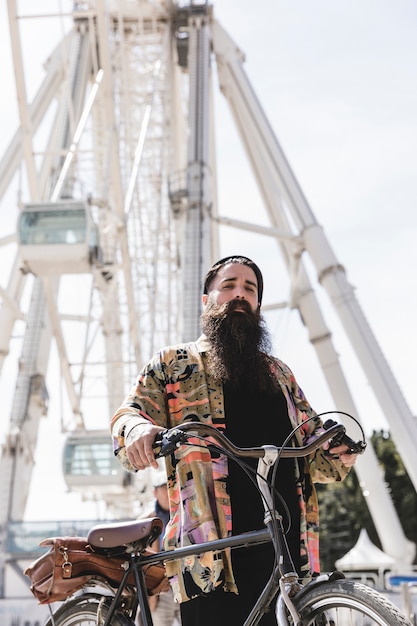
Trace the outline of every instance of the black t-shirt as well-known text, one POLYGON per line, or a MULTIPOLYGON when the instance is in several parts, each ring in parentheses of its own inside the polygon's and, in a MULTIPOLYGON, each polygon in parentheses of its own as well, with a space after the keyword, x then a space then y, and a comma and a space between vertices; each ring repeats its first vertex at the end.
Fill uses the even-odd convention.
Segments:
MULTIPOLYGON (((245 389, 236 389, 224 384, 224 399, 226 428, 225 435, 236 445, 243 447, 259 446, 269 444, 282 445, 292 430, 286 400, 281 390, 271 393, 249 391, 245 389)), ((261 498, 256 487, 237 463, 229 460, 229 474, 227 484, 232 506, 232 527, 234 535, 245 532, 264 528, 264 510, 261 498)), ((295 567, 299 569, 300 531, 300 507, 296 491, 295 468, 295 459, 280 459, 275 482, 276 489, 286 503, 290 516, 290 521, 286 510, 276 498, 276 507, 283 517, 284 530, 289 529, 287 540, 295 567)), ((254 470, 257 466, 257 459, 244 459, 254 470)), ((257 550, 263 547, 258 545, 257 550)))

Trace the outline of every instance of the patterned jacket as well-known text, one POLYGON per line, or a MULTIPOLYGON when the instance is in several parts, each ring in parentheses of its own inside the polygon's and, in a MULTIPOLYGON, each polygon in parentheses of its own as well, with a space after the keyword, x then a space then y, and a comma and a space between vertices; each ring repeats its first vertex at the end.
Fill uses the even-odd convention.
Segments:
MULTIPOLYGON (((112 434, 117 458, 127 470, 134 471, 127 458, 124 439, 133 427, 141 423, 151 422, 164 427, 174 427, 186 421, 199 421, 224 430, 225 421, 222 385, 213 380, 206 370, 206 353, 209 346, 204 336, 193 342, 164 348, 142 369, 132 389, 112 419, 112 434)), ((227 460, 224 455, 212 460, 208 450, 198 445, 181 446, 175 453, 175 469, 170 458, 166 458, 171 517, 165 532, 165 550, 226 537, 231 534, 231 506, 226 487, 227 471, 227 460)), ((328 459, 320 448, 316 453, 299 464, 297 484, 301 514, 300 550, 303 576, 308 577, 319 571, 318 531, 319 527, 318 505, 314 482, 324 483, 343 480, 349 470, 338 460, 328 459)), ((207 593, 221 585, 228 591, 237 592, 230 561, 230 552, 219 553, 209 552, 199 556, 167 563, 167 573, 177 601, 182 602, 202 593, 207 593)), ((278 380, 287 402, 289 418, 293 427, 301 426, 296 431, 297 445, 305 445, 323 425, 309 404, 288 366, 278 359, 271 357, 271 367, 278 380)))

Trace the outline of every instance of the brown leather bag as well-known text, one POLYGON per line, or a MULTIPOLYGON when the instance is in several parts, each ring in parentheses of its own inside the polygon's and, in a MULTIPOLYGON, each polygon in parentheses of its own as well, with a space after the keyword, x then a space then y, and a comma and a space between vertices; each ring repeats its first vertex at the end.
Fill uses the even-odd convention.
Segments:
MULTIPOLYGON (((57 601, 62 601, 87 584, 92 579, 109 581, 112 586, 118 586, 129 563, 126 555, 116 556, 107 556, 93 551, 85 538, 79 537, 57 537, 43 540, 39 546, 50 546, 50 550, 32 563, 24 572, 30 579, 32 583, 30 588, 33 594, 40 604, 47 604, 57 601)), ((161 564, 148 565, 144 570, 147 589, 149 595, 154 595, 168 589, 169 583, 165 575, 165 567, 161 564)), ((131 573, 128 578, 128 584, 134 586, 134 577, 131 573)), ((151 554, 148 549, 144 554, 151 554)))

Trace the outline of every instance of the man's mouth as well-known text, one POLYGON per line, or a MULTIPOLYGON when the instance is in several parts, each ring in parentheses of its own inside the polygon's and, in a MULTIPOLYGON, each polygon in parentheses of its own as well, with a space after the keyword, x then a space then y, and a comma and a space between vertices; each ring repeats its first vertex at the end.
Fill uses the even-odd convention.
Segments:
POLYGON ((250 313, 251 311, 249 303, 245 301, 241 301, 233 300, 229 302, 228 311, 230 313, 234 312, 245 313, 250 313))

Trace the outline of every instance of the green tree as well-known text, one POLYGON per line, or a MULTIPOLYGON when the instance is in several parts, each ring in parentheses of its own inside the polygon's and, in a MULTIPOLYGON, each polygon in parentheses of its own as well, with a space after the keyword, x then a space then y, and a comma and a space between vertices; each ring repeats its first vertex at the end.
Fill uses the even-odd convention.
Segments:
MULTIPOLYGON (((380 542, 357 478, 356 474, 353 470, 343 482, 317 486, 320 510, 320 529, 321 565, 323 570, 334 570, 336 560, 348 552, 355 544, 362 528, 366 529, 371 540, 374 544, 381 548, 380 542)), ((384 472, 384 479, 390 492, 406 537, 417 544, 417 527, 415 523, 417 515, 417 495, 389 433, 381 430, 373 432, 371 439, 375 452, 384 472)))
POLYGON ((371 439, 377 456, 384 469, 385 482, 386 482, 406 536, 417 545, 417 526, 415 522, 417 518, 417 495, 411 480, 404 466, 399 453, 396 449, 389 433, 382 430, 373 433, 371 439))

